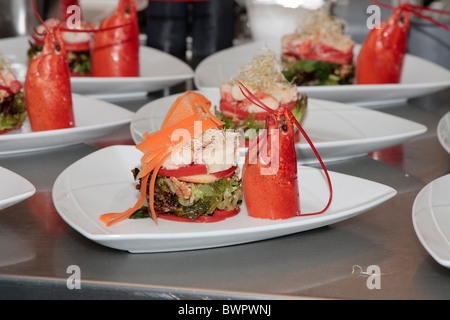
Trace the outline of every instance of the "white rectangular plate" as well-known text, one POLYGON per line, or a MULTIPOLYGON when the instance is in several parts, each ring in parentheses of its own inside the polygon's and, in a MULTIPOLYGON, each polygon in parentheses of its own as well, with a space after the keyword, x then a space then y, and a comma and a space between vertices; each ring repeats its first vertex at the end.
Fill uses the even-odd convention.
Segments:
MULTIPOLYGON (((308 108, 302 126, 313 142, 321 157, 326 161, 337 160, 364 155, 370 152, 397 145, 413 137, 426 132, 427 128, 420 124, 408 120, 371 109, 318 99, 308 99, 308 108)), ((143 140, 143 135, 146 131, 151 132, 158 131, 170 107, 179 95, 174 95, 150 102, 137 111, 132 120, 130 128, 134 140, 137 144, 143 140)), ((298 160, 302 163, 309 163, 318 161, 305 139, 296 145, 298 152, 298 160)), ((197 91, 210 100, 213 106, 219 106, 220 94, 218 89, 197 91)))
POLYGON ((46 150, 81 143, 87 140, 101 137, 129 124, 134 113, 128 110, 105 101, 98 100, 76 94, 72 94, 75 120, 75 127, 64 129, 33 132, 28 117, 20 129, 13 130, 5 134, 0 135, 0 156, 10 154, 46 150))
MULTIPOLYGON (((162 51, 146 46, 140 46, 140 77, 71 77, 72 92, 89 95, 99 95, 114 96, 122 94, 128 94, 157 91, 177 84, 192 78, 194 73, 191 67, 182 61, 175 57, 162 51)), ((19 81, 24 82, 26 77, 28 63, 27 58, 27 51, 29 48, 28 37, 14 37, 0 40, 0 51, 11 64, 14 72, 19 81)))
MULTIPOLYGON (((248 217, 245 201, 241 206, 241 211, 237 216, 215 223, 186 223, 159 219, 157 226, 152 219, 126 220, 108 227, 99 220, 100 215, 109 212, 122 212, 135 204, 138 196, 131 170, 140 164, 141 152, 132 146, 115 146, 99 150, 74 163, 60 174, 53 187, 53 201, 58 212, 69 225, 86 237, 107 247, 134 252, 165 252, 218 247, 263 240, 308 230, 335 223, 354 216, 372 208, 395 196, 396 190, 378 183, 342 174, 330 172, 334 194, 331 205, 324 214, 280 220, 270 220, 248 217)), ((323 209, 328 201, 329 193, 328 185, 321 170, 299 166, 299 184, 301 209, 303 213, 317 212, 323 209)))
POLYGON ((449 111, 442 117, 438 123, 437 130, 437 136, 439 141, 444 149, 450 154, 450 111, 449 111))
POLYGON ((449 195, 450 185, 450 173, 433 181, 424 187, 417 195, 412 208, 412 218, 415 231, 421 243, 431 256, 440 264, 450 269, 450 199, 449 195))
POLYGON ((22 201, 30 197, 34 194, 36 190, 34 186, 27 180, 21 176, 5 168, 0 167, 0 210, 6 208, 22 201))
MULTIPOLYGON (((361 85, 315 86, 299 86, 299 91, 307 93, 309 97, 368 106, 376 104, 397 102, 435 92, 450 87, 450 71, 438 65, 421 58, 406 53, 401 80, 399 84, 361 85)), ((203 60, 196 68, 194 76, 194 83, 198 89, 218 88, 222 82, 231 81, 241 68, 249 62, 254 57, 262 53, 266 46, 272 50, 280 56, 281 52, 281 40, 277 42, 271 42, 267 43, 260 41, 253 42, 226 49, 216 53, 203 60)), ((355 46, 355 57, 358 52, 360 46, 355 46)))

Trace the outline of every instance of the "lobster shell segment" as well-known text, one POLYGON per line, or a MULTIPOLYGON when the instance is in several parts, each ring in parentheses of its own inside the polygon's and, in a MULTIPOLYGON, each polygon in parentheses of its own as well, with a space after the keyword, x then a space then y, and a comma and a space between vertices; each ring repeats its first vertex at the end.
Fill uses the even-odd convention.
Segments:
POLYGON ((284 114, 287 112, 285 108, 279 108, 275 115, 268 116, 267 125, 267 129, 262 131, 258 138, 253 141, 249 148, 245 161, 243 169, 242 184, 246 204, 249 216, 258 218, 271 219, 285 219, 300 215, 300 206, 297 171, 297 161, 294 140, 294 127, 292 121, 284 114))

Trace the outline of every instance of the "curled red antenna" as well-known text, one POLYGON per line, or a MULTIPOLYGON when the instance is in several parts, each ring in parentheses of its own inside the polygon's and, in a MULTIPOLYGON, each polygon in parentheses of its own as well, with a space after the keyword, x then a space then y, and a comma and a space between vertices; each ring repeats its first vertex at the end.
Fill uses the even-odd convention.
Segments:
POLYGON ((315 147, 312 141, 295 117, 292 113, 291 111, 287 110, 285 112, 286 117, 290 117, 288 118, 295 124, 302 134, 303 136, 307 141, 319 162, 325 174, 327 181, 329 187, 330 193, 328 201, 326 205, 321 211, 312 213, 302 214, 300 216, 315 215, 320 214, 324 212, 328 209, 331 204, 333 196, 333 189, 331 179, 327 170, 326 166, 321 158, 319 153, 315 147))
MULTIPOLYGON (((61 31, 68 32, 100 32, 112 30, 123 27, 125 27, 132 24, 131 22, 126 23, 121 25, 98 29, 75 29, 63 28, 59 27, 66 21, 61 20, 58 27, 61 31)), ((35 0, 32 0, 33 8, 35 12, 36 15, 41 23, 44 27, 47 33, 51 32, 50 31, 48 27, 45 23, 38 11, 37 6, 36 8, 35 0)), ((45 35, 43 34, 35 31, 38 31, 35 29, 33 30, 39 35, 45 35)))
POLYGON ((61 31, 68 32, 93 32, 91 33, 102 32, 112 30, 119 28, 120 28, 133 24, 130 22, 126 23, 121 25, 104 28, 98 29, 74 29, 64 28, 60 28, 61 31))
POLYGON ((44 21, 40 15, 36 6, 35 0, 32 0, 32 3, 34 11, 39 20, 45 28, 48 31, 46 32, 50 32, 50 31, 46 25, 44 21))
MULTIPOLYGON (((431 22, 436 25, 448 31, 450 31, 450 27, 441 23, 438 21, 426 15, 419 11, 425 11, 442 14, 450 14, 450 11, 443 10, 430 8, 411 4, 408 2, 404 2, 406 3, 401 4, 402 9, 415 15, 426 20, 431 22)), ((394 9, 396 8, 390 5, 389 5, 377 0, 369 0, 373 3, 382 7, 390 9, 394 9)))

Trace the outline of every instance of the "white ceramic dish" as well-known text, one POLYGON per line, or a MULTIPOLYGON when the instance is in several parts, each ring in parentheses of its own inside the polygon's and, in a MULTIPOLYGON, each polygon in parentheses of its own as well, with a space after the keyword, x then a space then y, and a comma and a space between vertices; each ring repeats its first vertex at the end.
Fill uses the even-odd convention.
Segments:
POLYGON ((412 208, 412 218, 415 231, 421 243, 431 256, 440 264, 450 269, 450 199, 449 195, 450 185, 450 173, 433 181, 424 187, 417 195, 412 208))
MULTIPOLYGON (((337 160, 364 155, 370 152, 397 145, 413 137, 426 132, 427 128, 423 125, 378 111, 340 103, 316 99, 308 99, 308 111, 301 125, 312 140, 322 159, 328 161, 337 160)), ((152 132, 159 130, 168 110, 179 95, 173 95, 150 102, 136 112, 131 123, 130 130, 135 143, 142 142, 145 131, 152 132)), ((298 152, 298 158, 301 163, 309 163, 318 161, 305 139, 301 139, 301 143, 296 145, 298 152)), ((219 105, 220 94, 218 89, 199 91, 212 102, 213 107, 219 105)))
POLYGON ((64 129, 33 132, 28 117, 25 121, 21 129, 13 130, 5 134, 0 135, 0 156, 5 155, 28 152, 46 150, 81 143, 87 140, 101 137, 129 124, 134 113, 128 110, 105 101, 97 100, 89 97, 73 94, 73 105, 75 120, 75 127, 64 129))
POLYGON ((0 167, 0 210, 6 208, 22 201, 32 196, 36 191, 35 187, 27 180, 21 176, 5 168, 0 167))
MULTIPOLYGON (((83 19, 87 21, 96 22, 98 23, 104 19, 112 15, 117 7, 119 0, 81 0, 79 5, 80 5, 82 12, 83 19)), ((135 0, 135 3, 137 11, 141 11, 148 7, 148 0, 135 0)))
POLYGON ((438 124, 437 129, 437 136, 439 141, 444 149, 449 153, 450 153, 450 112, 448 112, 441 118, 438 124))
MULTIPOLYGON (((159 219, 157 227, 152 219, 130 220, 122 221, 109 227, 105 226, 99 219, 101 214, 109 212, 120 212, 135 204, 138 196, 130 170, 139 164, 142 153, 132 146, 115 146, 99 150, 72 164, 58 176, 53 187, 53 201, 58 212, 69 225, 86 237, 102 245, 132 252, 155 252, 176 251, 217 247, 257 241, 308 230, 331 224, 352 217, 378 205, 394 196, 397 192, 388 186, 362 179, 331 172, 334 195, 331 205, 324 214, 281 220, 268 220, 249 217, 244 202, 238 215, 220 222, 212 223, 183 223, 159 219)), ((320 170, 307 167, 300 167, 299 172, 301 208, 304 213, 320 211, 326 205, 329 195, 328 185, 320 170)))
MULTIPOLYGON (((438 65, 407 53, 405 57, 402 76, 400 84, 366 85, 313 86, 305 86, 299 87, 300 91, 307 93, 309 97, 334 101, 350 103, 367 106, 378 104, 382 104, 405 101, 407 99, 432 93, 450 87, 450 71, 438 65)), ((261 53, 266 46, 275 52, 280 56, 281 50, 281 41, 268 43, 257 41, 226 49, 216 53, 203 60, 195 69, 194 82, 198 89, 217 88, 223 82, 230 81, 237 72, 255 56, 261 53)), ((355 46, 355 57, 358 52, 360 46, 355 46)))
MULTIPOLYGON (((75 77, 71 78, 72 92, 87 95, 101 95, 116 96, 120 94, 143 93, 157 91, 177 84, 192 78, 194 74, 192 68, 182 61, 171 55, 156 49, 145 46, 140 46, 140 77, 75 77)), ((11 63, 12 69, 19 81, 25 82, 28 62, 26 53, 29 48, 28 37, 15 37, 0 40, 0 50, 6 59, 11 63)))

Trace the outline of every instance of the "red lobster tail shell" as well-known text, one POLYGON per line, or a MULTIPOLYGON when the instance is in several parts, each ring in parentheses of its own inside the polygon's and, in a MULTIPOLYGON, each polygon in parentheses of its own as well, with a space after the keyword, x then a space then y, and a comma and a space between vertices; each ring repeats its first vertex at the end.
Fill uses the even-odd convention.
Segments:
POLYGON ((285 219, 300 215, 300 205, 297 172, 297 165, 296 152, 294 142, 294 129, 292 121, 287 120, 284 109, 280 108, 275 115, 268 116, 267 127, 251 145, 248 151, 243 169, 242 180, 242 185, 245 201, 249 216, 268 219, 285 219))
POLYGON ((380 28, 375 28, 370 31, 362 46, 357 59, 355 71, 356 84, 376 84, 399 83, 402 71, 404 57, 407 45, 407 37, 409 26, 410 16, 408 12, 404 10, 404 6, 398 6, 388 20, 382 22, 380 28))
POLYGON ((275 111, 265 105, 239 82, 243 95, 270 114, 266 117, 266 129, 261 132, 257 139, 252 141, 248 150, 243 168, 242 179, 242 187, 249 216, 270 219, 285 219, 294 217, 321 214, 328 209, 332 201, 333 193, 331 180, 327 170, 317 151, 306 133, 290 111, 285 107, 280 107, 275 111), (301 213, 298 183, 297 160, 294 137, 294 129, 296 125, 313 150, 323 169, 330 189, 330 194, 328 202, 322 211, 310 213, 301 213))
POLYGON ((103 20, 100 25, 100 29, 107 29, 104 31, 98 32, 95 36, 93 48, 91 52, 92 66, 92 72, 94 77, 135 77, 139 76, 139 31, 136 8, 133 0, 120 0, 117 8, 112 16, 103 20), (119 28, 113 27, 124 26, 119 28))

